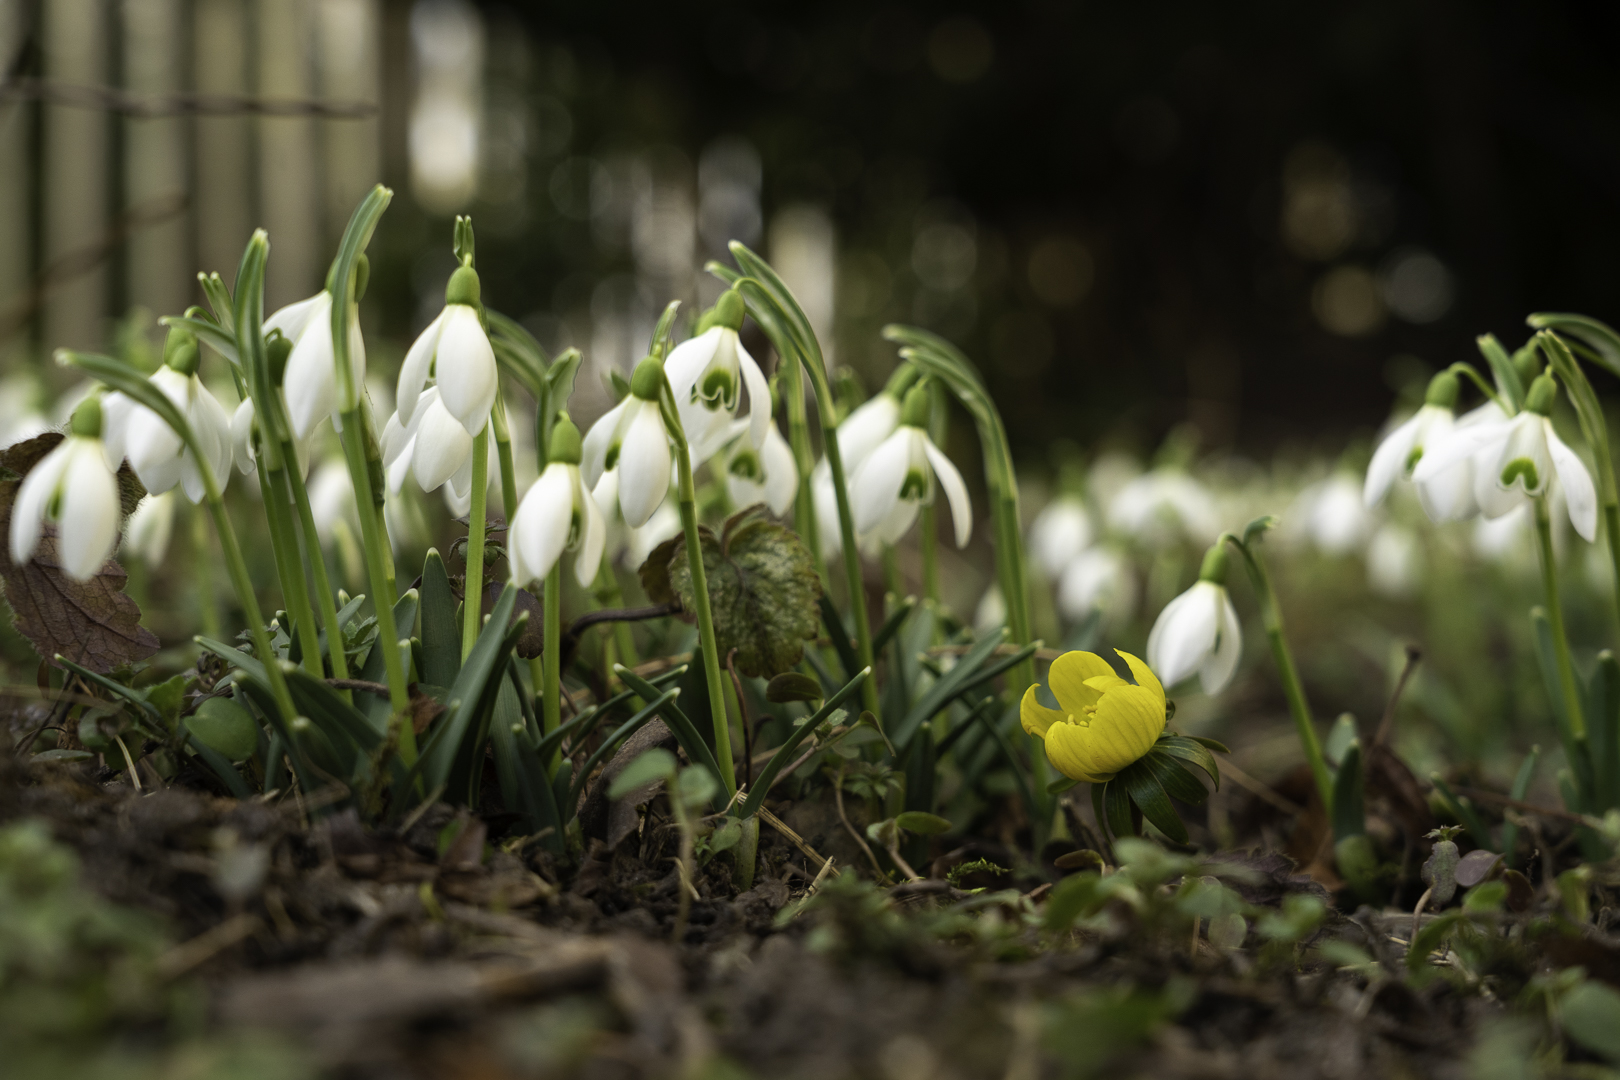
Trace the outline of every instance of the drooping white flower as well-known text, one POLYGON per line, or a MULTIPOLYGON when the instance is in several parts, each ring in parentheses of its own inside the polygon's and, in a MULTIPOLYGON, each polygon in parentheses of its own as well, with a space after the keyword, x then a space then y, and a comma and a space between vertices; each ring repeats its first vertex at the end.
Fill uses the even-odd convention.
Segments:
POLYGON ((1137 598, 1136 581, 1129 563, 1119 552, 1109 547, 1091 547, 1075 556, 1064 569, 1059 579, 1056 599, 1059 612, 1070 621, 1079 622, 1097 612, 1107 621, 1116 622, 1129 618, 1135 609, 1137 598))
POLYGON ((480 319, 480 280, 471 266, 463 265, 454 272, 447 287, 445 308, 411 345, 400 371, 396 399, 398 413, 404 426, 413 423, 429 377, 434 378, 441 407, 462 426, 470 439, 486 427, 498 390, 498 371, 493 349, 480 319))
MULTIPOLYGON (((284 307, 272 314, 264 323, 264 333, 279 332, 293 344, 282 380, 289 420, 295 440, 305 440, 324 417, 331 416, 335 427, 341 425, 335 354, 331 330, 333 295, 324 290, 309 298, 284 307)), ((349 373, 354 395, 358 399, 365 380, 366 356, 358 319, 352 312, 349 321, 349 373)))
POLYGON ((1202 485, 1179 468, 1161 467, 1134 478, 1121 489, 1108 507, 1108 524, 1149 547, 1161 547, 1184 540, 1207 543, 1218 533, 1218 514, 1214 500, 1202 485))
POLYGON ((1234 674, 1242 652, 1241 628, 1224 584, 1226 571, 1226 554, 1220 542, 1207 551, 1199 581, 1165 606, 1151 630, 1148 642, 1149 665, 1169 687, 1197 673, 1205 694, 1217 694, 1228 685, 1234 674))
POLYGON ((681 533, 682 525, 674 500, 666 499, 642 527, 627 530, 625 547, 627 564, 633 568, 641 566, 659 545, 681 533))
POLYGON ((732 439, 725 463, 728 494, 734 506, 741 508, 764 502, 774 515, 783 516, 791 509, 798 487, 798 472, 792 449, 773 423, 768 423, 764 442, 757 448, 751 444, 750 422, 741 418, 731 424, 732 439))
POLYGON ((705 319, 706 328, 671 351, 664 366, 695 469, 731 439, 731 422, 739 401, 739 390, 746 384, 749 398, 748 434, 754 450, 763 447, 771 423, 772 399, 765 376, 738 336, 744 320, 744 301, 734 289, 724 292, 705 319))
POLYGON ((1066 567, 1092 543, 1094 532, 1090 515, 1083 501, 1071 495, 1062 495, 1049 502, 1037 515, 1030 528, 1030 551, 1035 561, 1049 581, 1056 581, 1064 572, 1066 567))
POLYGON ((1578 455, 1556 435, 1549 415, 1558 388, 1551 377, 1544 374, 1533 381, 1524 410, 1505 422, 1480 424, 1455 430, 1444 442, 1427 452, 1414 471, 1414 481, 1421 482, 1462 460, 1471 458, 1477 470, 1474 492, 1482 513, 1489 518, 1500 517, 1533 498, 1545 495, 1555 480, 1562 489, 1570 520, 1577 533, 1589 542, 1595 541, 1597 526, 1597 497, 1592 477, 1578 455))
POLYGON ((590 587, 601 565, 606 530, 596 502, 583 483, 579 466, 582 450, 580 434, 574 424, 564 417, 553 427, 548 464, 521 501, 509 531, 507 548, 514 583, 521 587, 547 576, 565 550, 576 550, 575 577, 582 586, 590 587))
POLYGON ((123 550, 137 556, 150 567, 157 567, 164 561, 172 535, 176 502, 173 489, 162 494, 145 496, 129 516, 122 544, 123 550))
POLYGON ((1341 472, 1306 488, 1295 501, 1295 516, 1304 535, 1323 553, 1333 556, 1344 556, 1357 549, 1372 529, 1372 519, 1364 503, 1362 485, 1348 474, 1341 472))
MULTIPOLYGON (((1362 493, 1365 507, 1371 508, 1381 502, 1399 478, 1412 478, 1414 468, 1428 449, 1443 442, 1457 424, 1453 411, 1458 391, 1458 378, 1448 370, 1433 376, 1427 389, 1424 405, 1411 417, 1394 428, 1380 443, 1369 464, 1362 493)), ((1464 519, 1478 511, 1473 495, 1471 462, 1464 458, 1417 487, 1420 500, 1431 519, 1438 521, 1464 519)))
POLYGON ((1386 523, 1375 532, 1368 546, 1366 557, 1369 585, 1378 593, 1397 599, 1408 597, 1415 592, 1421 569, 1421 550, 1418 539, 1410 530, 1396 523, 1386 523))
POLYGON ((69 577, 82 582, 92 579, 112 554, 118 540, 121 509, 115 461, 110 461, 101 439, 102 415, 100 400, 92 396, 75 411, 68 436, 35 464, 20 484, 11 511, 9 545, 12 562, 20 566, 29 562, 36 552, 47 520, 56 523, 56 545, 61 568, 69 577))
POLYGON ((965 546, 972 532, 971 506, 965 483, 951 460, 934 446, 926 431, 929 406, 927 387, 917 386, 908 391, 900 426, 862 461, 849 482, 849 494, 854 527, 858 535, 871 536, 885 544, 896 544, 916 519, 921 506, 933 500, 936 477, 949 502, 958 548, 965 546))
POLYGON ((421 393, 408 423, 403 423, 399 411, 389 417, 381 438, 384 462, 390 491, 398 493, 408 475, 414 475, 422 491, 430 492, 457 478, 465 471, 466 478, 460 486, 469 490, 474 439, 440 401, 440 388, 434 385, 421 393))
MULTIPOLYGON (((657 402, 665 374, 656 361, 650 357, 641 360, 632 378, 630 394, 594 424, 584 438, 581 465, 583 480, 595 495, 606 474, 613 472, 612 490, 627 526, 634 529, 644 525, 663 501, 669 487, 672 457, 670 438, 657 402)), ((604 497, 596 496, 600 506, 604 497)))
MULTIPOLYGON (((199 460, 169 424, 156 413, 120 393, 112 393, 103 401, 103 440, 113 462, 126 458, 150 494, 161 494, 181 484, 190 502, 200 503, 207 493, 199 460)), ((149 378, 151 383, 170 400, 185 419, 203 453, 204 462, 221 490, 230 480, 233 451, 231 417, 195 375, 199 354, 195 337, 178 328, 170 333, 163 366, 149 378)))

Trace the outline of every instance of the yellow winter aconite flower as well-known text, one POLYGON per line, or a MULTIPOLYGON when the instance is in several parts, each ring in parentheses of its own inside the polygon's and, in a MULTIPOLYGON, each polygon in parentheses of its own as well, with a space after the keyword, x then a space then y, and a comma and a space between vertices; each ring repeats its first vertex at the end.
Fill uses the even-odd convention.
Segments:
POLYGON ((1035 685, 1028 688, 1020 706, 1023 729, 1043 740, 1049 760, 1065 776, 1082 782, 1104 783, 1149 752, 1166 725, 1166 695, 1159 679, 1142 660, 1117 649, 1136 679, 1135 685, 1119 677, 1109 663, 1096 654, 1080 651, 1067 652, 1051 663, 1048 683, 1061 708, 1051 710, 1038 702, 1035 685))

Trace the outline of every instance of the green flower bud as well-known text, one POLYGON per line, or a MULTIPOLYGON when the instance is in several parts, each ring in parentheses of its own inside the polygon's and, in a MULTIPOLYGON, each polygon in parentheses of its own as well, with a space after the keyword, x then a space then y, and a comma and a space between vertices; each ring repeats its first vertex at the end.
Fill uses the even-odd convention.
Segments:
POLYGON ((719 297, 713 308, 711 326, 718 325, 734 330, 740 330, 744 322, 745 306, 743 299, 735 289, 729 289, 719 297))
POLYGON ((904 425, 926 429, 930 418, 931 402, 926 381, 912 387, 906 394, 903 402, 900 423, 904 425))
POLYGON ((477 308, 480 303, 480 295, 481 289, 478 274, 472 267, 463 265, 452 274, 446 289, 446 304, 461 304, 477 308))
POLYGON ((92 394, 76 407, 70 420, 70 433, 75 436, 89 438, 100 438, 102 431, 102 406, 99 394, 92 394))
POLYGON ((554 424, 551 436, 548 462, 578 465, 582 458, 582 439, 578 428, 568 417, 562 416, 554 424))
POLYGON ((1459 381, 1456 375, 1448 370, 1438 373, 1431 380, 1426 391, 1425 404, 1450 409, 1454 407, 1459 391, 1459 381))
POLYGON ((1557 385, 1552 376, 1544 373, 1536 377, 1530 385, 1525 406, 1527 410, 1545 416, 1549 416, 1557 393, 1557 385))
POLYGON ((647 356, 637 366, 631 379, 631 394, 644 400, 658 401, 664 380, 662 365, 655 357, 647 356))
POLYGON ((185 375, 192 375, 196 373, 200 358, 197 340, 191 332, 181 327, 172 327, 168 335, 164 349, 164 363, 169 367, 185 375))
POLYGON ((1228 557, 1224 542, 1217 542, 1206 551, 1200 573, 1200 580, 1223 586, 1226 582, 1228 563, 1228 557))
POLYGON ((287 363, 294 345, 279 330, 274 330, 266 339, 266 358, 272 386, 282 386, 287 363))
POLYGON ((1525 347, 1513 353, 1512 361, 1515 369, 1518 373, 1522 384, 1528 390, 1540 372, 1541 367, 1536 348, 1531 347, 1525 347))

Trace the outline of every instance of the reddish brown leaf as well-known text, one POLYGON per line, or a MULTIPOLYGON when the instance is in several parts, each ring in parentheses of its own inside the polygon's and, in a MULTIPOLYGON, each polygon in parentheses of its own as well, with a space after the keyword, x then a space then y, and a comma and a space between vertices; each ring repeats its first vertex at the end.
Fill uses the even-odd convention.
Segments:
MULTIPOLYGON (((68 577, 60 570, 54 527, 48 526, 31 563, 20 568, 10 561, 9 544, 0 543, 0 575, 19 630, 48 661, 59 655, 103 674, 154 654, 162 646, 158 638, 140 624, 141 611, 135 601, 122 592, 128 577, 116 560, 108 559, 95 577, 83 584, 68 577)), ((23 476, 63 438, 59 433, 49 433, 0 451, 0 539, 9 535, 11 507, 23 476)), ((119 473, 123 510, 126 516, 145 493, 126 465, 119 473)))

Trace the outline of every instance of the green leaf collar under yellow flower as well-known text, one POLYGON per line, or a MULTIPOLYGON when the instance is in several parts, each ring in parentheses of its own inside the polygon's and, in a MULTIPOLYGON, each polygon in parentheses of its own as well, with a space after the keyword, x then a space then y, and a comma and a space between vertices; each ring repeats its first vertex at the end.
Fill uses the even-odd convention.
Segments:
POLYGON ((1160 681, 1147 664, 1132 655, 1116 649, 1136 679, 1135 685, 1119 677, 1109 663, 1096 654, 1080 651, 1067 652, 1053 662, 1049 671, 1049 686, 1060 707, 1052 710, 1039 703, 1034 684, 1028 688, 1021 704, 1021 722, 1026 731, 1043 739, 1049 760, 1065 776, 1082 782, 1103 783, 1148 753, 1166 726, 1166 696, 1160 681))

